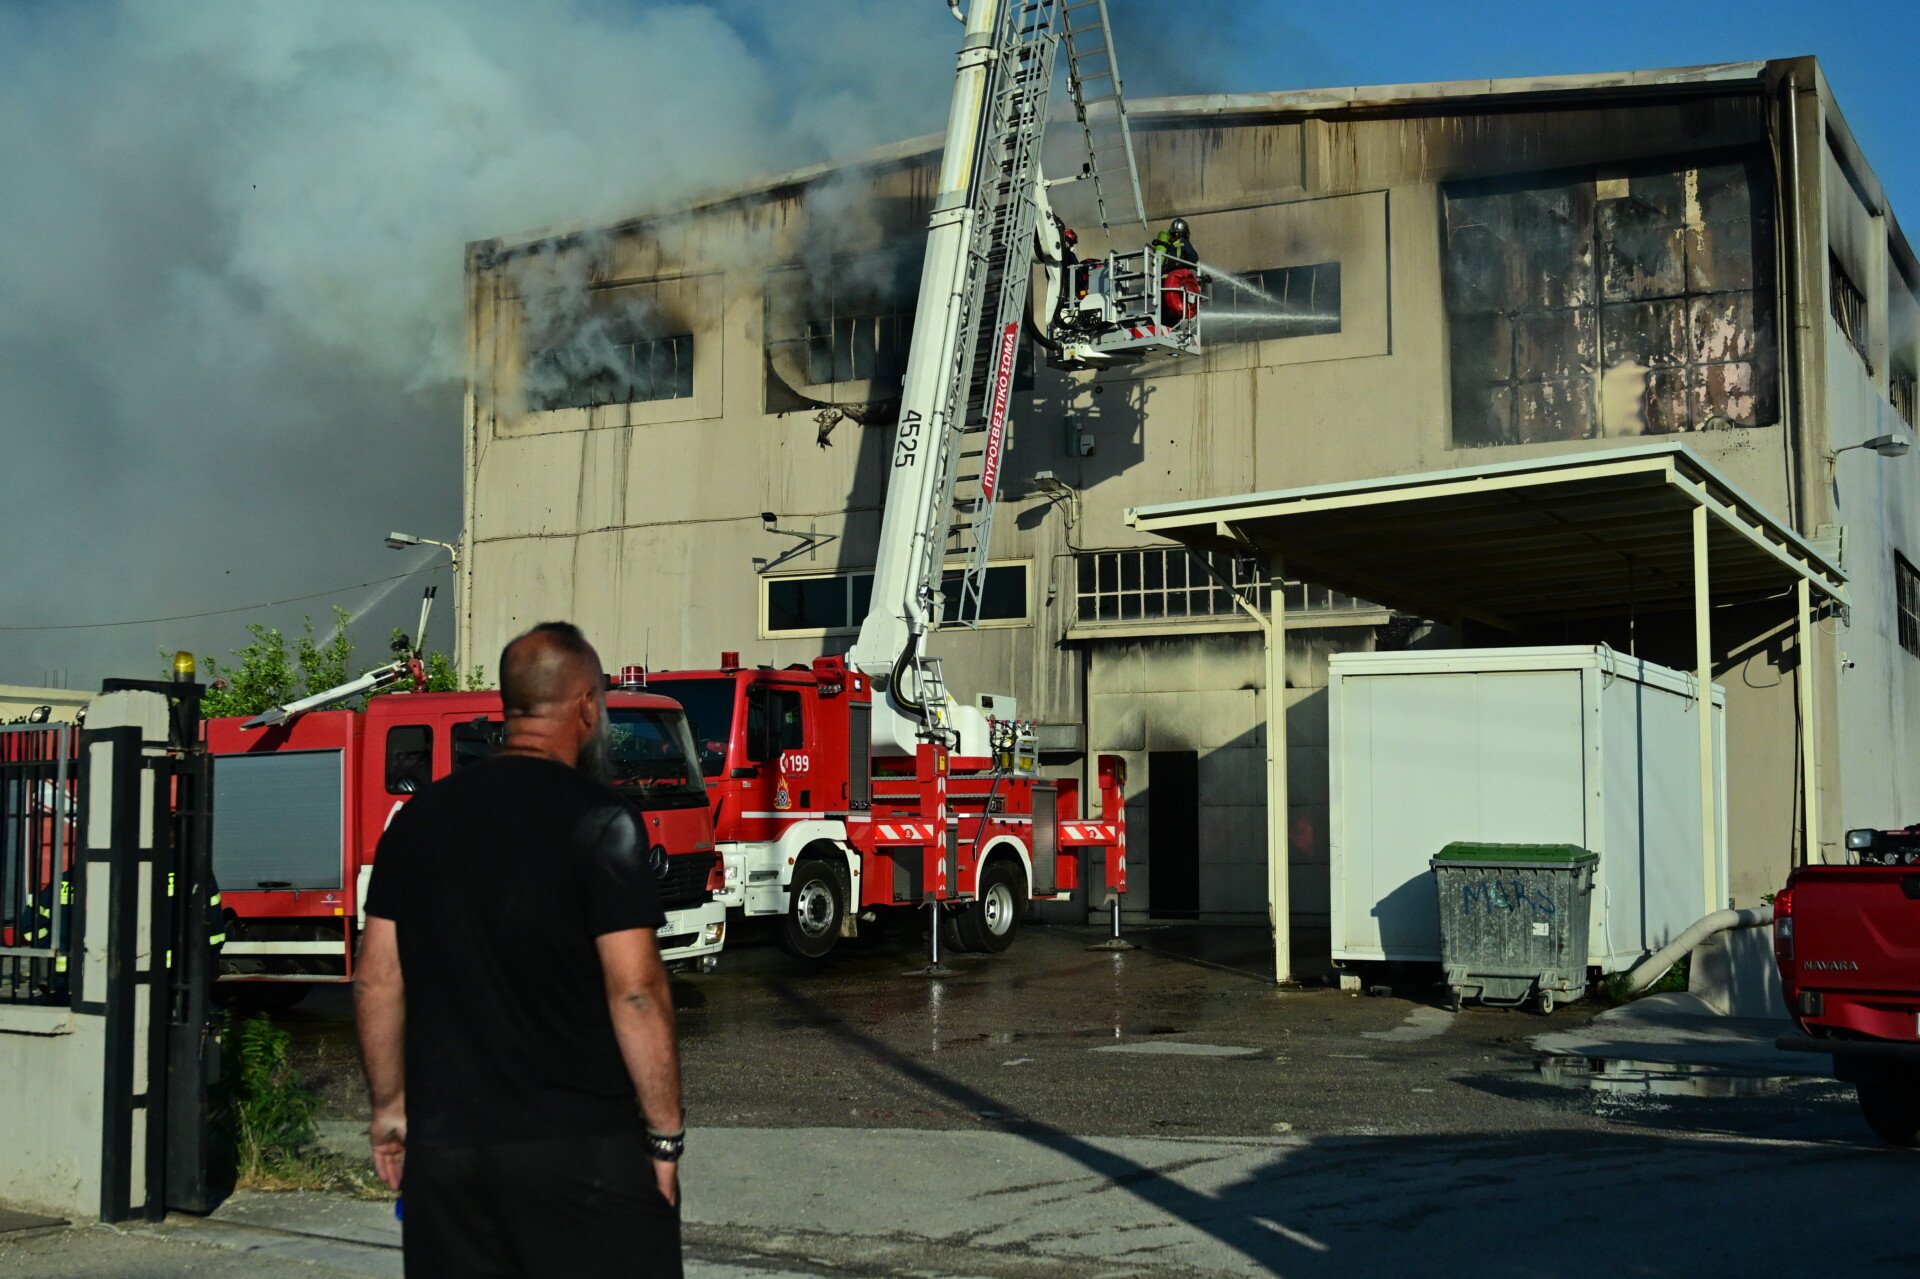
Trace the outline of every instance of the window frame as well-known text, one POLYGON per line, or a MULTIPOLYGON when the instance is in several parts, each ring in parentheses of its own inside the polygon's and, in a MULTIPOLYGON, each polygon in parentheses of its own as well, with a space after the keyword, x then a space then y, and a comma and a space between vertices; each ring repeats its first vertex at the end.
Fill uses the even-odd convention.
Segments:
MULTIPOLYGON (((1223 623, 1256 624, 1234 597, 1244 598, 1264 616, 1269 609, 1268 588, 1255 558, 1158 546, 1088 549, 1073 556, 1073 618, 1069 630, 1088 633, 1146 628, 1217 627, 1223 623), (1170 603, 1176 595, 1185 595, 1188 612, 1147 614, 1145 601, 1158 594, 1170 603), (1115 600, 1115 616, 1103 617, 1088 613, 1087 604, 1105 599, 1115 600), (1169 585, 1169 567, 1180 563, 1186 571, 1183 585, 1169 585), (1091 591, 1081 588, 1082 565, 1091 565, 1095 583, 1091 591), (1229 585, 1223 586, 1204 566, 1225 567, 1229 585), (1191 611, 1195 592, 1205 593, 1208 611, 1191 611), (1102 584, 1101 562, 1112 563, 1111 588, 1102 584), (1127 617, 1124 600, 1141 601, 1133 615, 1127 617), (1124 564, 1131 558, 1140 566, 1129 575, 1124 564), (1153 557, 1158 557, 1158 571, 1148 570, 1153 557)), ((1382 614, 1381 607, 1330 588, 1289 579, 1284 584, 1289 622, 1303 618, 1308 624, 1382 614)))
POLYGON ((1896 638, 1901 648, 1914 657, 1920 658, 1920 571, 1904 554, 1895 551, 1894 596, 1896 623, 1896 638))
POLYGON ((497 755, 504 744, 504 720, 494 719, 481 714, 471 718, 458 721, 451 725, 449 731, 450 752, 449 767, 450 773, 483 761, 497 755), (477 741, 492 748, 481 754, 463 756, 462 749, 465 742, 477 741))
POLYGON ((1640 392, 1641 438, 1683 437, 1709 429, 1716 419, 1737 430, 1767 430, 1785 420, 1781 397, 1785 361, 1775 283, 1779 268, 1774 216, 1730 218, 1724 225, 1747 224, 1752 240, 1747 285, 1696 278, 1684 263, 1675 287, 1608 295, 1608 247, 1633 242, 1614 234, 1604 209, 1620 199, 1638 199, 1633 186, 1734 168, 1743 169, 1750 214, 1762 213, 1771 173, 1769 158, 1752 148, 1734 147, 1636 161, 1623 172, 1592 164, 1543 168, 1490 177, 1465 177, 1436 184, 1441 239, 1439 272, 1448 356, 1446 447, 1456 451, 1606 439, 1614 413, 1633 411, 1612 401, 1608 373, 1633 361, 1608 362, 1616 344, 1635 334, 1636 313, 1651 307, 1679 307, 1691 326, 1694 309, 1723 299, 1752 306, 1752 353, 1746 358, 1701 350, 1689 326, 1674 349, 1682 358, 1649 368, 1649 376, 1682 381, 1660 401, 1644 386, 1640 392), (1568 238, 1573 256, 1552 265, 1567 272, 1551 304, 1534 296, 1504 296, 1492 307, 1469 306, 1472 256, 1456 246, 1454 232, 1478 225, 1463 218, 1455 227, 1454 203, 1469 213, 1472 201, 1508 200, 1521 218, 1528 213, 1526 198, 1545 209, 1563 192, 1573 207, 1588 202, 1582 236, 1568 238), (1716 410, 1695 423, 1691 387, 1704 369, 1753 366, 1753 422, 1736 422, 1716 410), (1579 344, 1545 338, 1560 324, 1577 331, 1590 325, 1592 369, 1554 368, 1545 352, 1578 354, 1579 344), (1478 362, 1464 333, 1473 324, 1487 324, 1498 337, 1487 344, 1506 374, 1475 379, 1462 376, 1478 362), (1509 401, 1504 431, 1482 435, 1468 408, 1477 396, 1503 390, 1509 401), (1560 399, 1556 430, 1530 435, 1522 428, 1520 404, 1529 394, 1544 403, 1560 399), (1658 429, 1654 409, 1669 401, 1688 409, 1680 424, 1658 429), (1570 429, 1584 412, 1586 432, 1570 429), (1524 375, 1528 351, 1537 363, 1524 375))
POLYGON ((1271 277, 1291 277, 1304 274, 1309 281, 1310 296, 1323 272, 1332 278, 1335 304, 1335 320, 1332 328, 1304 330, 1296 333, 1270 333, 1254 332, 1235 336, 1229 317, 1238 315, 1247 293, 1230 285, 1216 285, 1210 289, 1206 305, 1212 312, 1210 323, 1226 330, 1226 336, 1210 339, 1220 345, 1233 345, 1272 342, 1293 342, 1304 338, 1340 336, 1345 330, 1346 312, 1342 261, 1336 257, 1327 260, 1266 267, 1233 272, 1236 276, 1255 285, 1271 298, 1274 292, 1266 282, 1271 277))
POLYGON ((382 743, 384 789, 388 795, 417 795, 434 782, 434 734, 432 724, 395 724, 388 728, 382 743), (397 772, 395 741, 403 734, 420 734, 423 744, 403 752, 418 757, 407 772, 397 772), (416 784, 410 789, 400 789, 396 783, 412 779, 416 784), (423 767, 424 775, 418 773, 423 767))
MULTIPOLYGON (((854 579, 872 576, 873 568, 861 568, 828 572, 787 573, 762 576, 759 594, 759 632, 762 639, 817 638, 856 635, 862 618, 853 615, 854 579), (775 629, 771 624, 771 591, 773 583, 844 578, 848 582, 847 601, 848 622, 838 626, 775 629)), ((964 627, 956 623, 940 625, 942 630, 969 630, 1012 629, 1033 626, 1035 611, 1035 576, 1032 559, 1017 558, 989 560, 987 567, 989 574, 998 569, 1018 568, 1024 573, 1023 612, 1019 618, 982 618, 974 627, 964 627)), ((966 564, 950 562, 943 566, 943 577, 963 571, 966 564)))
POLYGON ((1871 304, 1846 267, 1839 254, 1829 248, 1829 316, 1862 361, 1869 374, 1874 371, 1870 351, 1871 333, 1871 304))

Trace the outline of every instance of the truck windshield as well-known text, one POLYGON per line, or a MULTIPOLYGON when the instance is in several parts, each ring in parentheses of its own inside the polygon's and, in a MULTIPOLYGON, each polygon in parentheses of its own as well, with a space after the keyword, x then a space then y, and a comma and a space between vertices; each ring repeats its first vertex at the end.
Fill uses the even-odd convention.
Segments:
POLYGON ((609 712, 610 746, 613 784, 645 807, 705 806, 707 797, 685 717, 673 711, 612 708, 609 712))
POLYGON ((685 710, 703 775, 717 778, 724 771, 728 744, 731 739, 735 704, 736 682, 727 678, 660 681, 653 690, 677 700, 685 710))

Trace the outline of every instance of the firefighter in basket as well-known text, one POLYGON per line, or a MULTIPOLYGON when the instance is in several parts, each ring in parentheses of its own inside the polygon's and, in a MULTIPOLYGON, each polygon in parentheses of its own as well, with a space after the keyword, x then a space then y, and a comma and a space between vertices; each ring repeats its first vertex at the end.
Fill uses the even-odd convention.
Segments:
POLYGON ((1151 248, 1161 256, 1162 322, 1170 326, 1181 323, 1197 313, 1200 286, 1204 281, 1199 269, 1200 260, 1191 238, 1189 225, 1184 217, 1176 217, 1152 242, 1151 248))

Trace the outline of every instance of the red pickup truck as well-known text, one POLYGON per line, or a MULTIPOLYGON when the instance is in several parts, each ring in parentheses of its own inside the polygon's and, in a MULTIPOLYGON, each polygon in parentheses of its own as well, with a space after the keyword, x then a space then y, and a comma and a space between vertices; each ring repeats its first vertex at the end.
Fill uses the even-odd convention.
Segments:
POLYGON ((1863 1115, 1875 1134, 1892 1146, 1920 1146, 1920 826, 1890 831, 1854 830, 1846 838, 1857 864, 1806 866, 1795 871, 1774 902, 1775 952, 1787 1005, 1802 1034, 1781 1038, 1781 1048, 1833 1054, 1836 1077, 1855 1084, 1863 1115))

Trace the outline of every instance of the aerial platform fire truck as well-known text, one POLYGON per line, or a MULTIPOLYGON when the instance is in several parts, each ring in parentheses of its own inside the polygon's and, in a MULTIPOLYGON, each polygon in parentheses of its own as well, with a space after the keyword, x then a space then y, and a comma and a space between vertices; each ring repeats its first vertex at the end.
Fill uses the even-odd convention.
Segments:
MULTIPOLYGON (((364 710, 327 708, 403 681, 423 683, 418 647, 400 659, 346 684, 255 716, 206 720, 205 741, 214 760, 212 849, 215 875, 230 915, 218 976, 230 996, 265 1007, 293 1005, 315 983, 350 981, 378 839, 401 806, 434 781, 494 753, 503 742, 503 713, 498 692, 395 692, 369 698, 364 710)), ((677 704, 657 694, 612 687, 607 696, 615 787, 639 808, 652 842, 651 859, 667 921, 658 938, 665 960, 711 968, 725 940, 724 869, 715 847, 706 791, 685 716, 677 704)))
POLYGON ((1146 224, 1104 0, 972 0, 966 24, 892 449, 870 609, 849 653, 779 670, 745 665, 729 652, 716 670, 651 673, 646 686, 685 705, 698 743, 728 877, 725 898, 749 915, 780 916, 780 939, 791 952, 817 958, 883 908, 928 907, 935 968, 942 939, 967 950, 1001 951, 1011 942, 1029 901, 1103 892, 1116 926, 1127 881, 1123 760, 1105 755, 1096 762, 1097 815, 1083 814, 1079 781, 1041 776, 1035 732, 1009 696, 993 694, 962 705, 947 687, 939 658, 921 652, 928 631, 978 624, 1019 345, 1031 335, 1061 368, 1091 368, 1198 351, 1202 308, 1194 271, 1176 275, 1152 248, 1075 260, 1065 225, 1054 216, 1038 163, 1057 58, 1063 55, 1087 158, 1075 180, 1089 183, 1100 224, 1146 224), (1036 272, 1045 286, 1029 297, 1036 272))

